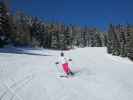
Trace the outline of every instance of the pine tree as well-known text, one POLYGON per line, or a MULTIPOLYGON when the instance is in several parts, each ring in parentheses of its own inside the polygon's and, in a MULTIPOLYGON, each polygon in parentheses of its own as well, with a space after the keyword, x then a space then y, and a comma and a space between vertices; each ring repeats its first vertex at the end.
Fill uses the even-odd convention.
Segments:
POLYGON ((117 32, 116 33, 116 29, 114 25, 113 27, 112 23, 109 28, 108 37, 108 42, 107 47, 108 53, 112 53, 114 55, 120 55, 120 45, 117 32))
POLYGON ((2 47, 6 44, 10 42, 11 26, 10 25, 10 13, 7 8, 5 4, 3 4, 5 3, 1 1, 0 4, 0 47, 2 47))
POLYGON ((127 41, 126 46, 127 56, 131 59, 133 60, 133 26, 129 25, 127 27, 126 39, 126 43, 127 41))

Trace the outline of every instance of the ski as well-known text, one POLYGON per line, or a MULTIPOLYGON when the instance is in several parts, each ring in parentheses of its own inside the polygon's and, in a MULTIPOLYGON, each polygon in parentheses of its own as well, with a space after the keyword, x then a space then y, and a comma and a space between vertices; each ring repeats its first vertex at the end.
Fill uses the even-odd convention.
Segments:
POLYGON ((64 78, 68 78, 68 76, 66 75, 61 75, 58 77, 64 78))
POLYGON ((76 75, 74 74, 72 75, 60 75, 61 78, 67 78, 74 77, 76 75))

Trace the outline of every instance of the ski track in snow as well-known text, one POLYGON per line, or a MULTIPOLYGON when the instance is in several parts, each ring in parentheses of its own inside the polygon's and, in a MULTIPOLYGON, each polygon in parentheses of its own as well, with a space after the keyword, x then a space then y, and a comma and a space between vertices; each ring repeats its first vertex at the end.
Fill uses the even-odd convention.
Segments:
MULTIPOLYGON (((65 52, 66 55, 70 56, 73 60, 71 63, 73 70, 78 71, 74 77, 66 78, 61 78, 57 75, 63 74, 61 70, 57 69, 54 63, 56 62, 57 55, 59 55, 60 51, 49 50, 39 49, 35 50, 22 48, 23 52, 25 50, 25 54, 5 53, 0 53, 0 100, 14 100, 133 100, 133 80, 132 76, 133 70, 132 66, 133 66, 132 62, 127 59, 115 57, 110 55, 106 54, 106 48, 82 48, 74 50, 66 51, 65 52), (40 56, 41 54, 46 55, 53 55, 51 56, 40 56), (33 54, 37 53, 38 55, 33 54), (30 55, 27 54, 30 53, 30 55)), ((18 49, 21 51, 21 48, 18 49)))
MULTIPOLYGON (((19 96, 17 95, 15 94, 22 89, 23 87, 24 89, 24 86, 28 84, 33 78, 33 75, 29 75, 23 78, 23 79, 13 83, 11 86, 9 86, 5 83, 1 84, 6 88, 8 89, 6 90, 1 94, 0 99, 1 100, 3 100, 5 96, 10 95, 12 95, 10 99, 9 97, 9 100, 13 100, 14 96, 19 96), (8 93, 9 93, 9 94, 8 95, 8 93)), ((21 100, 21 98, 19 97, 18 98, 21 100)))

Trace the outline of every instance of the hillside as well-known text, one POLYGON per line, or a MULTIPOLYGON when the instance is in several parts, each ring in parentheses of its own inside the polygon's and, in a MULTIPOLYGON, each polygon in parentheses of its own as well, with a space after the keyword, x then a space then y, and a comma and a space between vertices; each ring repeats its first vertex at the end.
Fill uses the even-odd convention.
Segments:
POLYGON ((73 71, 79 72, 73 77, 67 78, 60 78, 59 76, 65 74, 61 71, 59 65, 58 67, 54 64, 57 60, 57 57, 60 53, 60 51, 49 50, 43 49, 19 48, 0 49, 0 100, 132 100, 133 98, 133 77, 132 79, 133 73, 133 63, 129 60, 127 58, 123 58, 109 55, 106 52, 106 48, 94 48, 88 47, 90 48, 81 48, 68 51, 65 51, 65 55, 73 59, 71 63, 73 71))

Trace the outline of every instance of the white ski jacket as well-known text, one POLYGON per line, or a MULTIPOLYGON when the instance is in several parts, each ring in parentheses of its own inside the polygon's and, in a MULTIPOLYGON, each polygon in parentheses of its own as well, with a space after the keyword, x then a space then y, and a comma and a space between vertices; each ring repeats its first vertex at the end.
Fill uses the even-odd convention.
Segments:
POLYGON ((62 57, 60 56, 58 60, 60 64, 63 64, 68 63, 69 59, 70 58, 62 57))

